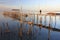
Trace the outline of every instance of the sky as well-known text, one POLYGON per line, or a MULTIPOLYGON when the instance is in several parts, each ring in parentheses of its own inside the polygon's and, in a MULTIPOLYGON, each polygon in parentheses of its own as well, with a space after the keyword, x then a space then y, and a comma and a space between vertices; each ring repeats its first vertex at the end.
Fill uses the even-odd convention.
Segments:
POLYGON ((19 0, 0 0, 0 9, 4 9, 11 8, 19 8, 19 0))
POLYGON ((27 9, 34 10, 41 10, 39 9, 46 11, 59 11, 60 9, 60 0, 20 0, 20 5, 21 3, 20 7, 21 5, 23 9, 27 9))
POLYGON ((3 9, 12 8, 17 8, 21 9, 22 7, 22 9, 33 10, 41 10, 39 9, 46 11, 59 11, 60 9, 60 0, 0 0, 0 7, 1 9, 5 8, 3 9))

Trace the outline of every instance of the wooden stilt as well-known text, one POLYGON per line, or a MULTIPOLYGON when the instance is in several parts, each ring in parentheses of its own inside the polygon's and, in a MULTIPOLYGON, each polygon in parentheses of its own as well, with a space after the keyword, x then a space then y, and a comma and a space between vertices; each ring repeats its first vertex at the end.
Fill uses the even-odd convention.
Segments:
POLYGON ((35 13, 34 15, 34 24, 35 22, 35 13))
POLYGON ((5 32, 10 32, 8 26, 8 21, 6 24, 6 28, 5 32))
POLYGON ((55 22, 54 29, 56 26, 56 14, 55 17, 55 22))
POLYGON ((46 14, 45 16, 45 21, 44 22, 46 27, 46 14))
POLYGON ((28 22, 28 23, 30 26, 27 33, 28 35, 32 32, 32 28, 33 22, 28 22))
POLYGON ((48 35, 48 40, 50 40, 50 32, 51 20, 51 15, 50 17, 49 24, 48 35))
POLYGON ((38 13, 37 15, 37 25, 38 23, 38 13))
POLYGON ((20 26, 18 35, 20 38, 22 40, 23 33, 22 32, 23 28, 22 30, 23 21, 21 19, 20 22, 20 26))
MULTIPOLYGON (((42 15, 40 18, 40 24, 42 25, 42 15)), ((42 26, 40 26, 40 30, 42 27, 42 26)))

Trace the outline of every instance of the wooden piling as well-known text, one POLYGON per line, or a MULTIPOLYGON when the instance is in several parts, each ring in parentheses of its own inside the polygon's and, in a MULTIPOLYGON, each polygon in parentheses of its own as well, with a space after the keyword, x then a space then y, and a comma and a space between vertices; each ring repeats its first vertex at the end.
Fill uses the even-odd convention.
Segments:
POLYGON ((45 20, 44 23, 46 27, 46 14, 45 16, 45 20))
POLYGON ((37 25, 38 23, 38 13, 37 15, 37 25))
POLYGON ((50 16, 49 24, 48 35, 48 40, 50 40, 50 33, 51 21, 51 14, 50 16))
POLYGON ((29 26, 30 24, 27 34, 29 35, 32 31, 33 22, 28 22, 29 26))
POLYGON ((0 35, 2 38, 2 27, 0 25, 0 35))
POLYGON ((34 24, 35 22, 35 13, 34 15, 34 24))
POLYGON ((22 36, 23 36, 22 32, 23 28, 22 30, 23 21, 21 19, 20 21, 20 26, 19 30, 20 28, 18 35, 20 38, 22 40, 22 36))
POLYGON ((48 40, 50 40, 50 28, 48 31, 48 40))
POLYGON ((4 25, 6 25, 6 29, 5 32, 10 32, 8 26, 8 22, 4 25))
MULTIPOLYGON (((42 25, 42 16, 40 16, 40 24, 42 25)), ((42 27, 42 26, 40 26, 40 30, 42 27)))
POLYGON ((56 14, 55 17, 55 22, 54 29, 56 26, 56 14))

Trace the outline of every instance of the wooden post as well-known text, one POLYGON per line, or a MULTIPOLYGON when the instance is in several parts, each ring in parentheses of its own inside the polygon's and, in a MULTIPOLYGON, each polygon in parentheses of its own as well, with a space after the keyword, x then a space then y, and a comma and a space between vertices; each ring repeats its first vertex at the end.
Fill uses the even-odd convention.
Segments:
POLYGON ((6 28, 5 32, 10 32, 8 26, 8 21, 6 24, 6 28))
POLYGON ((50 40, 50 29, 48 29, 48 40, 50 40))
POLYGON ((20 16, 20 20, 22 20, 22 15, 23 15, 21 10, 20 16))
MULTIPOLYGON (((3 26, 5 29, 5 23, 3 21, 3 26)), ((1 38, 2 36, 3 35, 4 35, 2 31, 1 32, 1 38)))
POLYGON ((21 20, 20 22, 20 27, 19 36, 21 39, 22 40, 22 26, 23 24, 21 20))
POLYGON ((37 15, 37 25, 38 23, 38 13, 37 15))
POLYGON ((45 23, 44 21, 46 27, 46 14, 45 16, 45 23))
POLYGON ((8 21, 6 24, 7 30, 8 28, 8 21))
MULTIPOLYGON (((40 18, 40 24, 42 25, 42 15, 40 18)), ((42 26, 40 26, 40 30, 42 27, 42 26)))
POLYGON ((34 24, 35 22, 35 13, 34 15, 34 24))
POLYGON ((28 35, 32 32, 32 28, 33 24, 32 22, 28 22, 29 26, 30 25, 27 33, 28 35))
POLYGON ((33 24, 30 24, 30 33, 29 31, 30 35, 29 35, 30 37, 30 40, 32 40, 32 37, 30 36, 31 34, 32 36, 32 28, 33 24))
POLYGON ((1 38, 2 36, 2 27, 0 25, 0 33, 1 31, 0 36, 1 38))
POLYGON ((51 14, 50 16, 49 24, 48 33, 48 40, 50 40, 50 33, 51 21, 51 14))
MULTIPOLYGON (((40 24, 42 25, 42 18, 41 13, 42 11, 40 9, 40 17, 41 15, 40 20, 40 24)), ((40 30, 41 28, 42 26, 40 26, 40 30)))
POLYGON ((56 14, 55 17, 55 22, 54 29, 56 26, 56 14))

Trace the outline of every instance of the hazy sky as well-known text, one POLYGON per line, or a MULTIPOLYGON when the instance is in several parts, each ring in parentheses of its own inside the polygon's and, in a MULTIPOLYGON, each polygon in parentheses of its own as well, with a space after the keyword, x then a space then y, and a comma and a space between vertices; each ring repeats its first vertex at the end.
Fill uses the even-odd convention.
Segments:
POLYGON ((19 0, 0 0, 0 8, 19 8, 19 0))
POLYGON ((37 10, 41 9, 45 11, 46 10, 51 11, 56 10, 60 10, 60 0, 0 0, 0 8, 21 8, 22 7, 24 9, 33 10, 37 10))
POLYGON ((23 8, 28 9, 32 9, 37 10, 41 9, 45 11, 46 10, 51 11, 55 10, 53 11, 57 10, 56 11, 60 10, 60 0, 20 0, 20 5, 21 3, 20 7, 22 4, 23 8))

